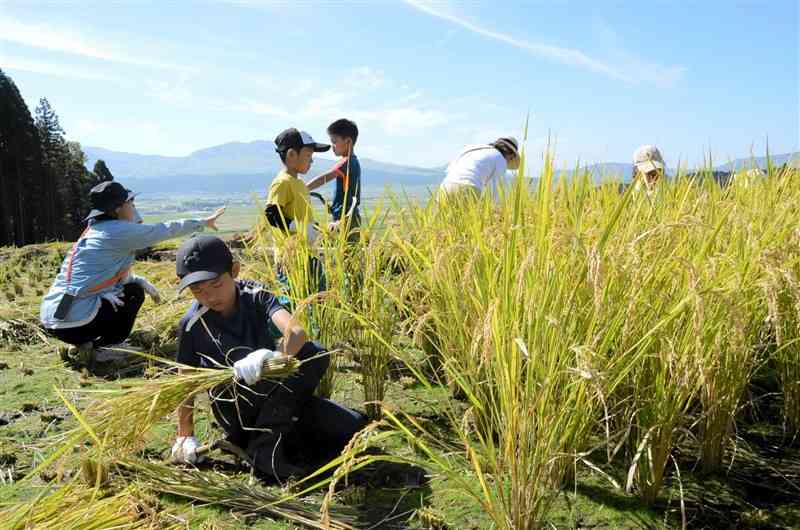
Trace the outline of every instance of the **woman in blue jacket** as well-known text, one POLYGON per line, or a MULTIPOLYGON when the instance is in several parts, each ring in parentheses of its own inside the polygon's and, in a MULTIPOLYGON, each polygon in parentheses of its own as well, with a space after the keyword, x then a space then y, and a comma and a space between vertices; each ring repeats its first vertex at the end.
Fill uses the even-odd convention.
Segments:
POLYGON ((88 226, 64 259, 57 277, 41 304, 40 319, 46 330, 61 341, 77 346, 79 356, 86 361, 93 359, 95 349, 118 344, 124 341, 130 334, 146 293, 159 303, 160 297, 157 289, 147 280, 131 272, 136 250, 145 248, 162 241, 200 231, 208 227, 216 230, 216 220, 225 212, 222 207, 209 217, 202 219, 182 220, 153 224, 143 224, 134 204, 134 194, 115 181, 105 181, 90 190, 92 209, 87 218, 88 226))

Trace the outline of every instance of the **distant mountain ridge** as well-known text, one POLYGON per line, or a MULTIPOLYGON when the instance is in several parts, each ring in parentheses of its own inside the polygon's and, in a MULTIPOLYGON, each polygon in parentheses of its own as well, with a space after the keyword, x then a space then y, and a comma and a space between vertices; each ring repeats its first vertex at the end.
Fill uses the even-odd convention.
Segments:
MULTIPOLYGON (((194 191, 264 191, 272 177, 280 170, 281 165, 273 142, 258 140, 251 142, 233 142, 198 150, 185 157, 177 157, 119 152, 97 147, 83 147, 87 157, 87 167, 92 168, 97 159, 103 159, 117 178, 142 191, 187 191, 187 185, 194 191)), ((393 184, 398 186, 432 184, 442 179, 443 171, 439 168, 422 168, 382 162, 359 157, 363 173, 371 185, 393 184)), ((316 156, 310 174, 318 174, 335 163, 331 152, 316 156)))

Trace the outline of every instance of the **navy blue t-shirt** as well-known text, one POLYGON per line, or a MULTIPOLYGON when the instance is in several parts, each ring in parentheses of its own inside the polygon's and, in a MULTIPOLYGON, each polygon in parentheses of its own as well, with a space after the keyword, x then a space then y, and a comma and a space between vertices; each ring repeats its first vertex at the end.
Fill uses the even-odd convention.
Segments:
POLYGON ((275 349, 275 341, 280 334, 271 319, 273 314, 284 308, 273 294, 264 289, 263 284, 250 280, 237 280, 237 309, 231 318, 226 319, 220 314, 202 305, 195 301, 180 322, 178 333, 178 351, 176 357, 177 362, 196 367, 214 368, 216 363, 226 366, 231 366, 252 351, 260 348, 275 349))
POLYGON ((360 184, 361 174, 360 164, 355 154, 350 155, 352 156, 341 159, 332 169, 336 174, 336 186, 335 193, 331 209, 332 216, 335 221, 339 220, 350 211, 354 204, 353 216, 358 218, 361 196, 361 188, 360 184))

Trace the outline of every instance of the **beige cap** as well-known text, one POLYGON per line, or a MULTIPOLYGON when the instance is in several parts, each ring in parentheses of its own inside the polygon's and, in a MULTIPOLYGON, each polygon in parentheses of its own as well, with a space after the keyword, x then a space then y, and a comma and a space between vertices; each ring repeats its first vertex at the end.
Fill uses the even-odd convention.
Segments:
POLYGON ((633 164, 638 171, 644 174, 659 169, 664 170, 665 166, 663 158, 658 148, 653 145, 643 145, 634 152, 633 159, 633 164))

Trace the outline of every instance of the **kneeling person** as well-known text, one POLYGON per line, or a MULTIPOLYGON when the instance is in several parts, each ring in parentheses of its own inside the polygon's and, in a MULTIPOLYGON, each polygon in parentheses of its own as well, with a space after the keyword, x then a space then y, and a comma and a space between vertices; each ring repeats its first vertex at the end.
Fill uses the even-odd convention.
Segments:
MULTIPOLYGON (((314 396, 314 392, 329 363, 329 357, 321 345, 308 341, 304 331, 272 294, 254 281, 237 279, 240 268, 226 244, 219 238, 199 235, 187 240, 177 252, 176 273, 181 280, 179 290, 189 287, 196 300, 180 322, 177 361, 186 365, 211 368, 221 365, 234 367, 236 387, 212 393, 212 411, 219 424, 226 432, 228 441, 246 451, 257 470, 267 477, 281 480, 307 471, 293 463, 287 453, 297 449, 297 441, 302 440, 303 448, 313 449, 318 457, 331 458, 339 453, 355 433, 366 425, 365 417, 332 401, 314 396), (261 369, 265 361, 282 355, 293 356, 304 361, 296 373, 279 382, 260 380, 261 369), (270 323, 284 336, 278 352, 270 323)), ((194 437, 193 396, 178 409, 178 436, 172 450, 174 460, 189 463, 198 463, 198 440, 194 437)))

